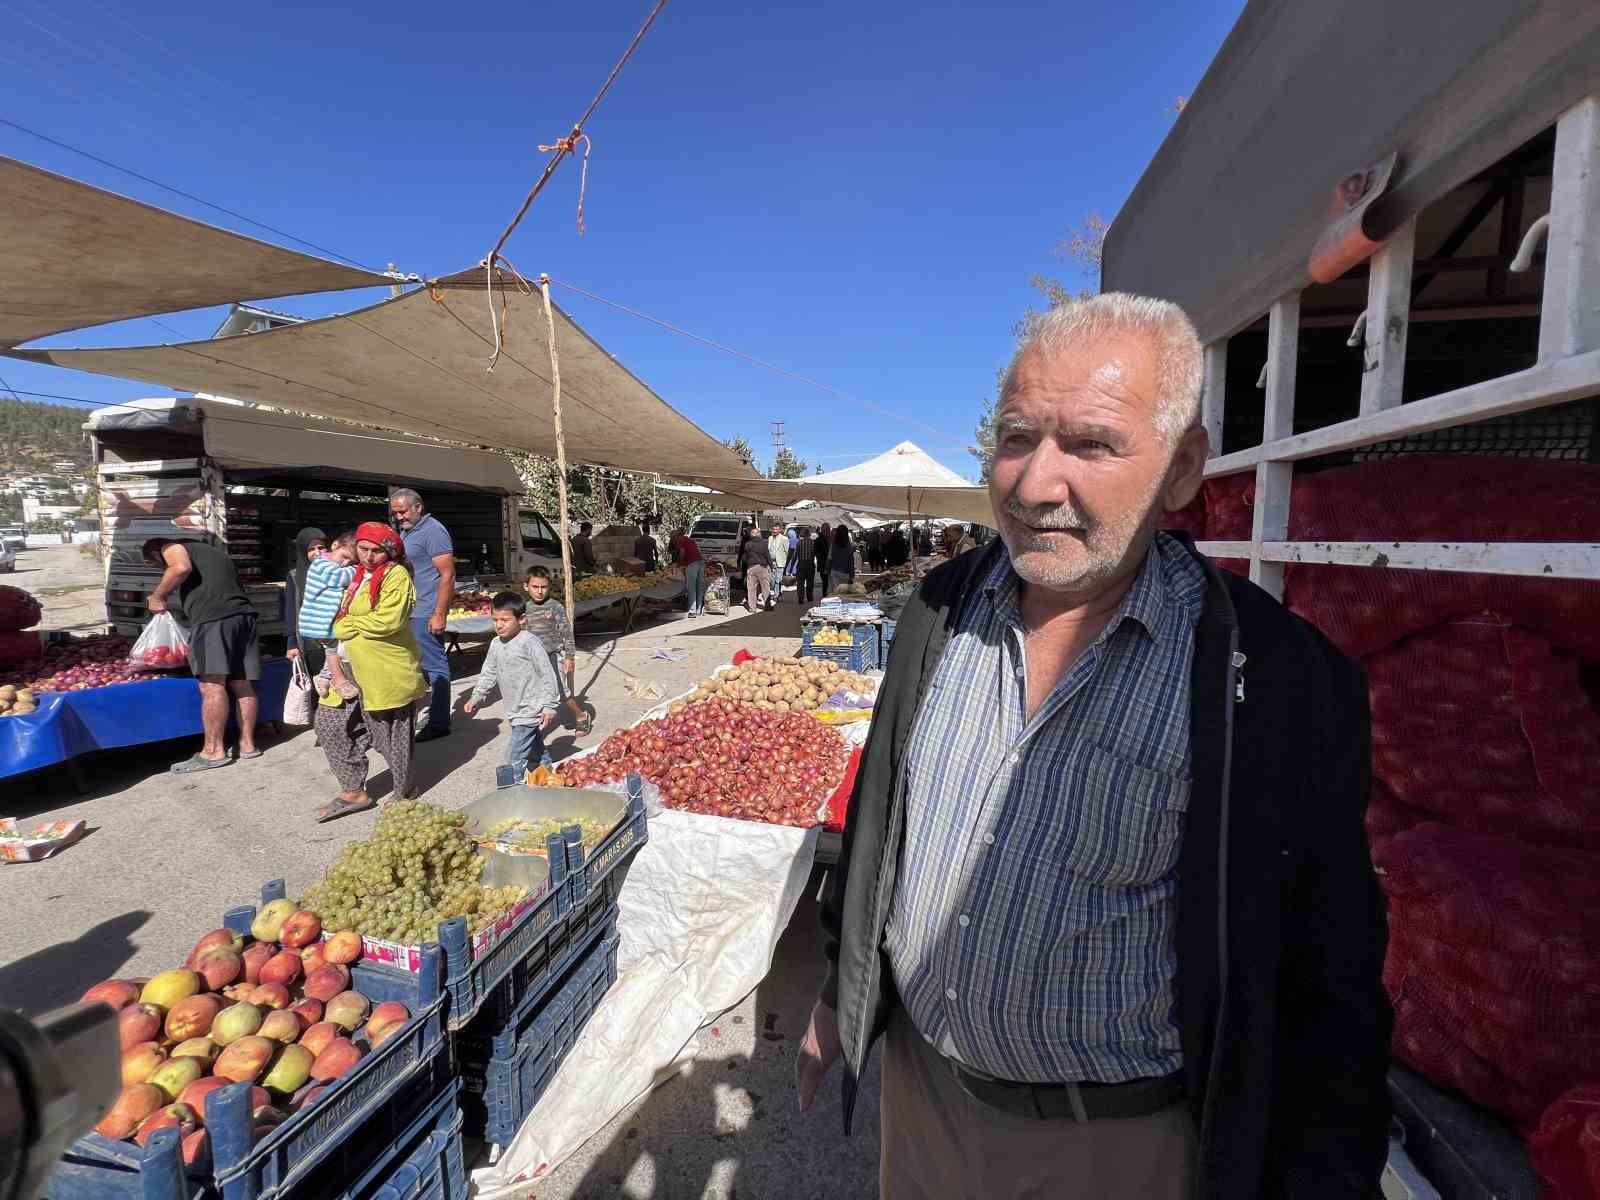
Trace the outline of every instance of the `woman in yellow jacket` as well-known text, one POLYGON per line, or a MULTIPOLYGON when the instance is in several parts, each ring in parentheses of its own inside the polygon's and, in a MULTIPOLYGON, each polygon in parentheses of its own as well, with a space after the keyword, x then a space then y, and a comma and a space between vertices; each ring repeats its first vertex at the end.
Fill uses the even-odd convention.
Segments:
POLYGON ((319 823, 375 807, 366 790, 368 750, 376 748, 391 769, 394 799, 408 798, 412 787, 413 706, 427 689, 420 668, 420 651, 409 626, 416 592, 405 562, 403 539, 385 524, 367 521, 356 530, 358 567, 333 626, 361 692, 359 701, 343 701, 334 689, 320 700, 314 724, 331 768, 343 790, 334 801, 318 810, 319 823))

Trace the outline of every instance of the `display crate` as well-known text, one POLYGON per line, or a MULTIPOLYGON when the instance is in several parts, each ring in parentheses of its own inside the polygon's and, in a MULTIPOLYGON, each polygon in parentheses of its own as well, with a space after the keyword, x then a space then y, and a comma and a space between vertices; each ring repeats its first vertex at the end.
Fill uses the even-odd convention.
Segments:
MULTIPOLYGON (((455 1094, 441 991, 443 955, 437 947, 430 947, 423 968, 404 989, 358 962, 351 965, 351 986, 377 1004, 391 999, 406 1004, 412 1015, 408 1023, 332 1085, 314 1105, 301 1109, 259 1141, 254 1140, 247 1085, 223 1087, 207 1098, 205 1125, 210 1135, 212 1166, 207 1172, 185 1174, 176 1137, 158 1132, 146 1147, 89 1133, 69 1148, 42 1194, 50 1200, 191 1200, 196 1197, 250 1200, 292 1196, 318 1199, 339 1193, 328 1185, 330 1155, 342 1180, 351 1179, 350 1169, 363 1161, 365 1147, 395 1146, 397 1137, 448 1088, 455 1094), (297 1181, 312 1177, 322 1180, 313 1187, 297 1181)), ((224 921, 230 929, 247 930, 254 908, 231 909, 224 921)), ((366 1049, 363 1037, 353 1039, 366 1049)))
POLYGON ((600 940, 615 927, 615 906, 601 919, 586 927, 580 926, 562 943, 559 955, 548 963, 548 968, 531 988, 515 994, 515 1006, 507 1012, 498 1003, 493 1012, 486 1008, 464 1029, 455 1035, 455 1061, 464 1078, 481 1077, 494 1062, 513 1058, 519 1044, 543 1010, 544 1004, 575 963, 589 955, 600 940))
POLYGON ((880 635, 878 622, 864 622, 856 623, 828 621, 803 622, 801 656, 837 663, 843 669, 859 672, 875 669, 879 665, 880 651, 880 635), (852 645, 818 645, 813 642, 814 635, 825 627, 846 628, 852 636, 852 645))
MULTIPOLYGON (((469 1193, 462 1143, 463 1116, 458 1106, 453 1105, 447 1116, 441 1118, 441 1125, 426 1135, 407 1154, 405 1158, 370 1195, 370 1200, 465 1200, 469 1193)), ((359 1200, 368 1200, 369 1193, 362 1192, 359 1200)))
POLYGON ((586 856, 580 843, 581 832, 578 826, 570 826, 562 832, 566 844, 566 871, 570 904, 580 903, 614 872, 626 870, 634 855, 648 841, 648 821, 643 799, 643 782, 638 774, 629 774, 625 780, 627 805, 625 818, 586 856))
POLYGON ((886 670, 898 620, 886 618, 882 622, 880 628, 880 638, 879 667, 886 670))
POLYGON ((598 941, 588 955, 575 964, 549 999, 510 1059, 495 1060, 482 1080, 464 1079, 462 1102, 466 1133, 496 1145, 507 1145, 538 1102, 581 1031, 616 978, 619 937, 613 933, 598 941))

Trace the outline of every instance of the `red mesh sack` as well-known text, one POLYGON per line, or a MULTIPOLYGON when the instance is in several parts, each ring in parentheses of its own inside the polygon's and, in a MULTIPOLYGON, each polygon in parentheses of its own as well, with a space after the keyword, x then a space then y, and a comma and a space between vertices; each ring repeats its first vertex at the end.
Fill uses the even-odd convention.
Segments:
POLYGON ((1391 900, 1391 910, 1402 913, 1406 931, 1457 947, 1485 948, 1559 977, 1573 977, 1586 964, 1600 963, 1600 855, 1580 850, 1521 842, 1428 823, 1397 835, 1375 854, 1375 863, 1391 900))
POLYGON ((1454 1089, 1488 1109, 1512 1114, 1541 1112, 1536 1096, 1464 1045, 1451 1028, 1448 1020, 1431 1011, 1415 992, 1402 993, 1394 999, 1395 1022, 1391 1047, 1395 1056, 1438 1084, 1454 1089))
POLYGON ((1206 537, 1211 540, 1249 540, 1252 532, 1253 516, 1254 471, 1246 471, 1209 480, 1204 484, 1202 492, 1206 511, 1206 537))
POLYGON ((1570 1090, 1548 1107, 1527 1139, 1534 1167, 1549 1186, 1557 1200, 1593 1200, 1600 1195, 1600 1083, 1586 1083, 1570 1090))
POLYGON ((1545 968, 1512 958, 1490 947, 1459 946, 1429 938, 1414 929, 1405 906, 1392 905, 1389 912, 1390 949, 1441 982, 1464 993, 1469 1003, 1497 1022, 1515 1027, 1543 1029, 1547 1034, 1569 1032, 1590 1037, 1597 1032, 1596 1017, 1600 1012, 1600 963, 1553 964, 1545 968))
POLYGON ((1365 821, 1369 843, 1375 855, 1380 847, 1393 837, 1421 823, 1437 819, 1427 812, 1411 808, 1399 802, 1385 784, 1375 776, 1372 781, 1365 821))
POLYGON ((1398 804, 1466 829, 1600 849, 1600 790, 1585 773, 1600 761, 1600 719, 1580 683, 1578 660, 1557 654, 1546 640, 1527 632, 1480 621, 1449 623, 1408 638, 1366 661, 1371 709, 1373 774, 1398 804))
POLYGON ((0 668, 14 668, 31 665, 39 661, 43 656, 43 646, 40 635, 36 632, 24 631, 0 631, 0 668))
POLYGON ((42 609, 38 601, 29 593, 20 588, 0 584, 0 632, 11 632, 29 629, 42 619, 42 609))

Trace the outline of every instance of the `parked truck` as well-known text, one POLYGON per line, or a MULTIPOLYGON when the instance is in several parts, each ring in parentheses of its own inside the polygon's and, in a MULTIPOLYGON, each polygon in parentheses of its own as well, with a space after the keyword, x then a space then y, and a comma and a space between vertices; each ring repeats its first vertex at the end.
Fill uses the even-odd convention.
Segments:
POLYGON ((308 524, 334 534, 368 520, 388 521, 388 497, 396 487, 412 487, 453 536, 458 577, 521 577, 534 564, 560 569, 558 533, 544 515, 524 502, 520 477, 504 455, 216 400, 155 399, 94 410, 86 424, 97 465, 108 622, 119 632, 135 634, 149 616, 144 604, 160 573, 143 561, 139 548, 152 536, 200 539, 227 549, 261 617, 261 634, 282 637, 282 594, 295 533, 308 524))

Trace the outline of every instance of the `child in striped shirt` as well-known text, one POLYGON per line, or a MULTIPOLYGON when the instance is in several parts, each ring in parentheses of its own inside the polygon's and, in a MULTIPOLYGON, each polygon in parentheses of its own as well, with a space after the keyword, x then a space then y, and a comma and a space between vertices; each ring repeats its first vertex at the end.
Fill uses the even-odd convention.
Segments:
POLYGON ((522 627, 538 639, 548 654, 558 682, 562 687, 562 700, 580 736, 592 732, 592 719, 575 695, 575 642, 571 624, 564 606, 551 595, 551 580, 549 571, 541 565, 530 568, 524 584, 529 601, 522 618, 522 627))
POLYGON ((307 571, 305 593, 297 618, 299 631, 305 638, 318 642, 326 650, 324 670, 313 680, 318 694, 325 696, 332 687, 346 701, 356 699, 361 692, 348 673, 340 652, 340 643, 332 636, 332 627, 344 594, 354 576, 355 536, 346 532, 333 539, 329 548, 310 561, 307 571))

